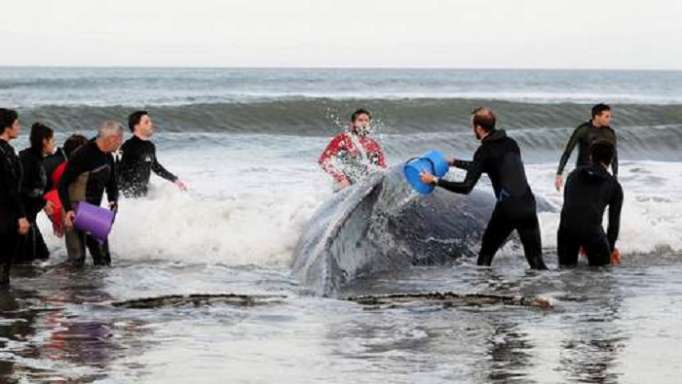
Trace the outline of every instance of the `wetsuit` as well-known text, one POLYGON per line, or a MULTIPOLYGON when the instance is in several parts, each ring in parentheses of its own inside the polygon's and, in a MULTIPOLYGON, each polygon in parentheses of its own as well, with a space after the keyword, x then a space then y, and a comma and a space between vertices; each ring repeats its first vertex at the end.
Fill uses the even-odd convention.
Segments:
MULTIPOLYGON (((102 152, 98 147, 95 141, 90 141, 78 150, 67 163, 66 168, 58 186, 59 196, 66 213, 73 209, 73 203, 83 201, 100 206, 105 189, 110 203, 116 204, 118 199, 118 190, 114 160, 111 154, 102 152)), ((111 261, 108 242, 100 243, 85 233, 73 228, 66 231, 65 237, 69 261, 77 265, 82 265, 85 260, 85 248, 87 245, 95 265, 110 265, 111 261)))
POLYGON ((614 130, 609 127, 595 127, 590 120, 576 128, 568 142, 560 160, 559 166, 557 172, 558 176, 562 174, 574 148, 578 145, 578 156, 576 162, 576 168, 589 165, 591 164, 590 153, 589 149, 592 144, 597 141, 607 141, 614 145, 614 156, 611 166, 613 171, 613 175, 617 177, 618 173, 617 138, 614 130))
POLYGON ((12 146, 4 140, 0 138, 0 285, 8 285, 10 269, 18 243, 19 236, 18 231, 18 219, 26 216, 25 210, 20 193, 22 174, 23 173, 20 160, 16 154, 12 146))
POLYGON ((579 248, 583 247, 587 255, 589 264, 595 266, 610 264, 610 256, 618 237, 623 196, 622 188, 614 176, 610 175, 602 165, 597 164, 578 168, 569 174, 564 193, 564 202, 558 234, 558 254, 560 266, 573 266, 577 264, 579 248), (604 210, 609 205, 609 221, 606 235, 602 226, 604 210))
POLYGON ((453 192, 467 194, 475 187, 482 173, 486 173, 491 181, 497 201, 496 205, 484 234, 477 264, 491 266, 494 255, 515 228, 523 245, 526 258, 532 269, 547 269, 542 257, 540 230, 536 210, 536 201, 527 181, 519 147, 515 141, 507 136, 504 130, 494 130, 482 140, 482 143, 475 153, 473 161, 454 160, 452 166, 467 170, 466 178, 461 182, 455 182, 439 179, 437 185, 453 192))
POLYGON ((119 166, 119 178, 120 188, 124 195, 128 197, 139 197, 147 194, 150 177, 152 171, 159 176, 174 183, 178 178, 166 169, 157 161, 155 145, 151 141, 143 140, 135 135, 124 143, 121 148, 122 156, 119 166))
POLYGON ((379 144, 373 139, 367 136, 362 136, 349 132, 345 132, 338 135, 331 141, 323 152, 319 159, 319 163, 325 172, 329 174, 339 183, 346 181, 351 184, 356 183, 371 172, 373 167, 378 167, 385 168, 386 166, 384 154, 379 144))
POLYGON ((49 256, 49 252, 36 221, 38 213, 45 207, 46 202, 43 196, 47 189, 48 178, 42 164, 43 158, 42 153, 38 153, 30 147, 21 151, 19 155, 23 169, 23 177, 22 181, 21 194, 28 220, 31 225, 29 232, 25 235, 20 237, 20 244, 18 248, 18 252, 15 258, 15 263, 28 263, 38 259, 47 259, 49 256))

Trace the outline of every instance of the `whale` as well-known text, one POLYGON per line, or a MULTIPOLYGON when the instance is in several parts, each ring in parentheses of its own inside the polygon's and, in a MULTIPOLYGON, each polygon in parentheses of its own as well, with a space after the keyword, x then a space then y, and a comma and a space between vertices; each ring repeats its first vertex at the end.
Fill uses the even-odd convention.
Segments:
POLYGON ((413 191, 404 178, 401 164, 387 170, 373 173, 358 183, 338 192, 319 207, 305 225, 293 252, 292 273, 310 294, 337 297, 345 286, 360 278, 367 278, 380 273, 405 269, 411 266, 446 265, 462 257, 471 257, 477 254, 484 229, 495 205, 495 199, 492 193, 483 188, 477 188, 467 195, 456 194, 439 188, 429 195, 422 196, 413 191))

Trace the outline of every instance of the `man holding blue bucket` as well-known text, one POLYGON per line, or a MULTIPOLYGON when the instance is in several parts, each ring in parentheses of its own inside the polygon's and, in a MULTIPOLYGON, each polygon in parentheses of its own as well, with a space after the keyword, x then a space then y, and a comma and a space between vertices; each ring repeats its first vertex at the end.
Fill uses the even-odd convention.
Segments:
POLYGON ((107 240, 98 239, 85 232, 74 227, 76 216, 74 204, 78 202, 86 202, 95 206, 99 206, 106 190, 110 210, 115 211, 117 207, 118 194, 113 153, 120 147, 123 140, 123 127, 116 121, 105 121, 99 128, 97 138, 82 146, 67 163, 66 168, 58 186, 59 196, 65 212, 65 239, 69 262, 79 266, 83 265, 85 261, 85 249, 87 245, 95 265, 110 265, 111 259, 107 240))
POLYGON ((438 178, 426 171, 422 172, 421 179, 423 183, 441 187, 456 193, 467 194, 471 192, 483 173, 487 173, 492 183, 497 203, 484 234, 477 264, 486 266, 490 266, 496 252, 504 243, 513 230, 517 230, 524 248, 526 259, 532 269, 547 269, 542 257, 540 230, 536 210, 536 201, 527 181, 519 147, 515 141, 507 136, 504 130, 495 130, 496 118, 491 109, 483 107, 475 110, 472 117, 472 128, 477 139, 482 142, 475 154, 473 161, 453 160, 450 165, 468 171, 463 182, 453 182, 438 178))

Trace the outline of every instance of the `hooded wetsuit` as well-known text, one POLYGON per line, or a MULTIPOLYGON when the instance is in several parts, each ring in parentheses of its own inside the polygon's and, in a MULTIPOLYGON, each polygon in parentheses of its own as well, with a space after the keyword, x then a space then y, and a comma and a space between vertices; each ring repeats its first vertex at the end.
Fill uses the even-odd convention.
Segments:
POLYGON ((564 203, 561 214, 561 220, 558 233, 558 249, 559 265, 564 266, 573 266, 577 264, 579 248, 583 247, 586 252, 590 265, 597 266, 610 264, 610 255, 615 246, 619 233, 620 217, 623 200, 623 193, 622 188, 614 176, 610 175, 601 164, 578 168, 569 174, 564 191, 564 203), (606 206, 610 207, 608 229, 605 234, 602 226, 603 216, 606 206))
MULTIPOLYGON (((66 168, 58 186, 59 195, 65 212, 72 210, 74 202, 85 201, 96 206, 100 206, 105 189, 110 203, 116 204, 118 199, 118 189, 116 180, 115 163, 112 155, 101 151, 95 141, 90 141, 73 154, 72 158, 67 162, 66 168)), ((82 232, 73 228, 66 231, 65 236, 68 256, 71 262, 81 266, 85 260, 85 250, 86 244, 96 265, 109 265, 111 260, 107 241, 100 244, 97 240, 82 232)))
POLYGON ((574 148, 578 145, 578 156, 576 162, 576 168, 589 165, 591 164, 589 147, 595 142, 600 141, 607 141, 614 145, 614 156, 611 166, 613 171, 613 175, 617 177, 618 173, 617 138, 614 130, 609 127, 595 127, 590 120, 576 128, 568 142, 560 160, 559 166, 557 172, 558 176, 562 174, 574 148))
POLYGON ((31 224, 29 231, 26 235, 20 237, 20 245, 18 248, 18 253, 15 257, 15 262, 20 263, 26 263, 38 259, 47 259, 49 256, 49 252, 36 221, 38 213, 45 207, 46 201, 43 197, 47 189, 48 182, 48 178, 42 164, 43 158, 42 154, 30 148, 22 150, 19 155, 23 170, 23 175, 21 193, 28 220, 31 224))
POLYGON ((119 164, 119 178, 120 188, 125 196, 134 197, 139 197, 147 194, 150 177, 152 171, 159 176, 174 183, 178 178, 173 174, 167 170, 157 161, 155 145, 151 141, 143 140, 135 135, 124 143, 121 148, 122 158, 119 164))
POLYGON ((13 148, 7 141, 0 139, 0 285, 5 285, 9 284, 9 273, 19 239, 18 228, 18 219, 26 217, 26 214, 20 192, 21 189, 22 171, 21 163, 13 148))
POLYGON ((512 231, 516 229, 523 245, 526 258, 532 269, 547 269, 542 257, 541 240, 535 198, 527 181, 519 147, 515 141, 507 136, 504 130, 494 130, 484 138, 472 161, 455 160, 451 166, 468 170, 463 182, 455 182, 439 179, 437 185, 456 193, 469 194, 483 173, 487 174, 491 181, 497 201, 496 205, 484 234, 478 260, 479 265, 491 265, 494 255, 504 243, 512 231))
POLYGON ((323 152, 319 159, 319 163, 325 172, 332 176, 339 183, 346 181, 353 185, 371 172, 373 167, 386 168, 385 157, 380 145, 373 139, 367 136, 363 136, 348 132, 344 132, 336 136, 328 145, 323 152))

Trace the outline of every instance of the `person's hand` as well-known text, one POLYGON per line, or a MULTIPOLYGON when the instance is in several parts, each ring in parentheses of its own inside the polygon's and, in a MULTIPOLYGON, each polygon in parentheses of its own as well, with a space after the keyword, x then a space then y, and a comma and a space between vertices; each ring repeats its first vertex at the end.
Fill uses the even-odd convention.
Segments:
POLYGON ((182 191, 187 191, 188 187, 187 187, 186 183, 185 183, 179 179, 178 179, 173 183, 182 191))
POLYGON ((45 206, 43 209, 46 214, 46 215, 50 216, 53 215, 55 209, 54 204, 52 201, 47 201, 45 206))
POLYGON ((430 185, 436 184, 435 183, 436 178, 431 174, 429 172, 423 171, 420 175, 420 176, 422 183, 430 185))
POLYGON ((557 175, 555 179, 555 187, 558 192, 562 190, 561 189, 563 185, 563 176, 561 175, 557 175))
POLYGON ((18 220, 18 233, 21 235, 26 235, 28 232, 30 228, 30 224, 28 220, 24 217, 19 219, 18 220))
POLYGON ((340 181, 337 182, 338 189, 341 190, 346 188, 350 186, 351 185, 350 181, 346 178, 345 178, 340 181))
POLYGON ((74 225, 74 223, 76 215, 74 211, 72 210, 71 210, 67 212, 66 213, 64 217, 64 223, 67 228, 72 228, 74 225))
POLYGON ((620 251, 616 248, 615 247, 611 255, 611 264, 614 265, 620 265, 621 261, 621 256, 620 251))

